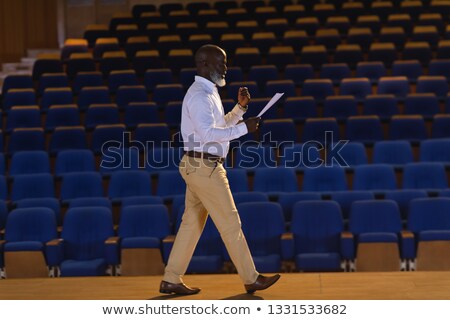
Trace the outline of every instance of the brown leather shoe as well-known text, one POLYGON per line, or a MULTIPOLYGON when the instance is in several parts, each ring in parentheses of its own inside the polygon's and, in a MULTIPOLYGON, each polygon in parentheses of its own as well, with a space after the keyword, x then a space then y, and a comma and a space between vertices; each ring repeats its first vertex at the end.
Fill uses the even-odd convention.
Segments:
POLYGON ((246 288, 247 293, 253 293, 257 290, 264 290, 268 288, 278 281, 281 275, 277 274, 275 275, 270 277, 262 276, 264 275, 259 275, 256 280, 253 284, 245 285, 245 290, 246 288))
POLYGON ((160 288, 160 293, 169 294, 190 295, 196 294, 200 292, 202 290, 199 288, 191 288, 187 286, 183 283, 175 284, 164 281, 161 281, 160 288))

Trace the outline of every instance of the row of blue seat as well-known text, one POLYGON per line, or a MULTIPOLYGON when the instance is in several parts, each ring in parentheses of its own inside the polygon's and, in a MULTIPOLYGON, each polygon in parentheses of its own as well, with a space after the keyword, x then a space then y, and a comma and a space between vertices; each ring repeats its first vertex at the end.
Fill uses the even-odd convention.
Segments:
MULTIPOLYGON (((249 181, 246 169, 228 169, 228 177, 232 191, 237 192, 245 192, 250 190, 277 194, 281 192, 296 192, 300 190, 315 192, 329 192, 353 190, 369 190, 383 193, 387 190, 395 190, 399 188, 395 171, 393 166, 385 164, 374 164, 370 165, 362 165, 354 167, 353 178, 348 179, 344 168, 339 166, 308 168, 303 168, 298 178, 293 168, 280 167, 270 168, 259 167, 254 170, 252 188, 249 187, 249 181), (297 181, 302 176, 302 182, 297 181)), ((117 170, 110 174, 108 189, 108 196, 113 199, 119 200, 126 197, 156 195, 171 199, 174 195, 185 194, 185 184, 178 172, 170 170, 157 171, 157 180, 156 191, 152 186, 152 181, 150 172, 143 170, 117 170)), ((37 174, 24 174, 15 176, 9 194, 7 188, 7 182, 3 175, 0 181, 0 194, 2 199, 10 199, 14 201, 29 198, 56 197, 54 176, 48 173, 37 174)), ((410 163, 403 166, 402 175, 402 189, 424 189, 435 192, 449 187, 445 166, 441 163, 420 162, 422 163, 410 163)), ((104 195, 104 189, 102 175, 98 172, 90 171, 64 174, 62 178, 59 197, 63 200, 69 200, 81 197, 100 197, 104 195)))
MULTIPOLYGON (((448 240, 446 236, 450 229, 450 199, 444 198, 411 200, 408 222, 408 230, 412 231, 414 236, 405 236, 402 227, 399 209, 393 200, 370 200, 356 201, 352 206, 349 228, 352 236, 343 234, 344 229, 342 215, 338 204, 333 201, 299 201, 294 206, 291 227, 292 237, 282 237, 285 231, 281 205, 274 203, 263 203, 251 202, 238 205, 243 228, 258 270, 262 272, 277 272, 281 270, 281 262, 289 260, 294 261, 298 270, 307 271, 337 271, 342 269, 342 262, 357 259, 363 249, 356 250, 362 243, 393 243, 397 248, 398 271, 400 267, 400 259, 413 261, 416 257, 416 247, 421 241, 448 240)), ((48 243, 57 237, 56 221, 50 209, 43 208, 29 209, 17 209, 9 214, 5 236, 6 243, 2 247, 2 252, 13 252, 22 249, 45 252, 46 262, 49 266, 58 266, 62 276, 88 276, 105 275, 107 266, 120 264, 120 251, 126 248, 159 248, 166 260, 171 247, 168 241, 162 242, 170 233, 167 208, 162 205, 142 205, 124 208, 118 232, 122 244, 111 239, 114 234, 111 211, 104 207, 86 207, 69 209, 65 217, 61 239, 57 242, 48 243), (91 242, 85 244, 82 240, 89 233, 91 242), (29 239, 28 243, 21 243, 25 237, 29 239)), ((218 232, 209 220, 206 226, 187 272, 218 272, 222 270, 224 261, 229 259, 225 252, 218 232)), ((2 258, 1 266, 5 266, 2 258)))

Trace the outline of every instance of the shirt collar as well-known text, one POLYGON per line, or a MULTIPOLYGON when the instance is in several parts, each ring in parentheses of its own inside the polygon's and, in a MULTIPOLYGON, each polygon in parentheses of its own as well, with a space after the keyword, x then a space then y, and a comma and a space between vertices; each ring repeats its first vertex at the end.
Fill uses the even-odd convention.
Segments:
POLYGON ((217 89, 215 84, 209 80, 203 77, 197 75, 196 77, 195 75, 195 81, 201 83, 206 90, 210 93, 212 93, 217 89))

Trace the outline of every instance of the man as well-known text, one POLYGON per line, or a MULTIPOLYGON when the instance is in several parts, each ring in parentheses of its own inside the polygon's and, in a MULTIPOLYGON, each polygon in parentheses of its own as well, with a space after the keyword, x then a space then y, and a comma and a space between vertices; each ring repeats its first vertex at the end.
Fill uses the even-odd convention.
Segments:
POLYGON ((191 288, 183 283, 182 277, 186 271, 209 214, 218 229, 247 292, 251 293, 268 288, 279 279, 280 275, 265 277, 257 272, 242 229, 239 216, 231 193, 225 169, 222 164, 228 152, 229 141, 258 129, 260 118, 249 118, 243 122, 242 117, 251 98, 247 88, 239 88, 238 102, 231 112, 225 115, 219 94, 216 86, 223 87, 226 83, 227 59, 225 51, 215 45, 205 45, 198 50, 195 56, 197 75, 194 82, 188 90, 183 102, 182 111, 181 131, 184 143, 185 154, 180 163, 180 172, 187 185, 186 191, 185 208, 181 224, 174 243, 160 288, 161 293, 171 293, 187 295, 200 293, 200 288, 191 288))

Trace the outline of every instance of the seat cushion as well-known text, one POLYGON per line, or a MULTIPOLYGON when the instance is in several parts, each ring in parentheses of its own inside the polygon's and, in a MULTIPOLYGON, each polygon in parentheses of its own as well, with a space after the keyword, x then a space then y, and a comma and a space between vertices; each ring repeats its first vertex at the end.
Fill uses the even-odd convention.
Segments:
POLYGON ((106 267, 106 263, 104 259, 95 259, 91 260, 82 261, 72 260, 66 260, 61 263, 60 267, 61 275, 62 277, 79 276, 100 276, 105 275, 106 267))
POLYGON ((223 266, 223 260, 221 256, 217 255, 212 255, 210 256, 193 256, 187 270, 188 272, 199 273, 215 273, 221 271, 223 266))
POLYGON ((363 243, 388 242, 390 243, 393 242, 398 242, 398 237, 395 233, 381 232, 374 232, 372 233, 364 233, 360 234, 358 238, 358 242, 363 243))
POLYGON ((339 271, 340 267, 341 259, 339 253, 305 253, 303 254, 298 254, 295 259, 297 269, 304 271, 339 271))
POLYGON ((130 237, 128 238, 123 238, 121 242, 121 247, 122 249, 127 248, 159 248, 161 244, 160 240, 158 238, 152 237, 130 237))
POLYGON ((429 241, 450 240, 450 230, 429 230, 427 231, 423 231, 419 233, 419 241, 429 241))
POLYGON ((7 242, 4 247, 5 252, 6 251, 42 251, 44 247, 43 243, 42 243, 38 241, 21 241, 19 242, 7 242))
POLYGON ((256 268, 259 272, 266 273, 279 272, 281 268, 281 260, 280 255, 272 254, 274 255, 260 256, 255 256, 253 257, 256 268))

